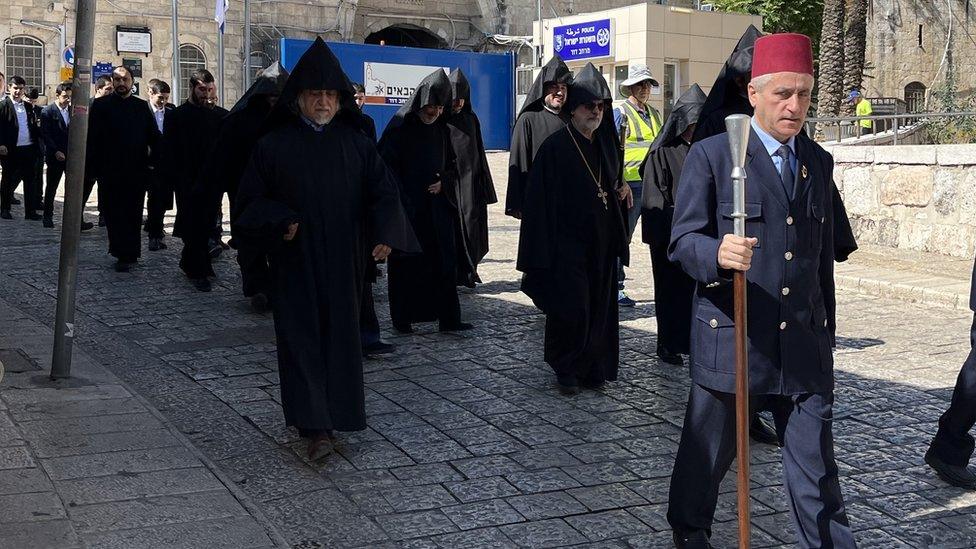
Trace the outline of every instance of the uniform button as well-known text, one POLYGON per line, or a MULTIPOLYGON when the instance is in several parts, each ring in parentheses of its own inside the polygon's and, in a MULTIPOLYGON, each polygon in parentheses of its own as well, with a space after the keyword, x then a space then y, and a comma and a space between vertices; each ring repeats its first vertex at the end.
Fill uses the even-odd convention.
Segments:
POLYGON ((788 261, 792 260, 793 258, 793 253, 788 251, 784 254, 785 259, 788 261))
POLYGON ((718 323, 717 319, 712 318, 709 322, 710 327, 715 328, 719 327, 718 326, 718 323))
POLYGON ((786 224, 789 225, 793 225, 794 221, 793 217, 792 216, 788 216, 786 219, 786 224))
POLYGON ((790 292, 790 288, 788 287, 784 287, 781 292, 783 296, 788 296, 790 292))
POLYGON ((785 330, 787 326, 787 324, 784 320, 784 322, 781 322, 779 326, 780 330, 785 330))

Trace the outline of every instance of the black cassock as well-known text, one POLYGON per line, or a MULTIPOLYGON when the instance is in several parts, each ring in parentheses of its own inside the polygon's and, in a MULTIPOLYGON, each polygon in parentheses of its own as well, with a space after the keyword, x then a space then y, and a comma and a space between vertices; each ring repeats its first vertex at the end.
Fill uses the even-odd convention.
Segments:
POLYGON ((422 81, 413 96, 388 125, 379 144, 379 150, 398 183, 403 204, 422 250, 420 255, 392 255, 389 260, 388 285, 391 319, 395 327, 402 329, 412 323, 438 320, 443 329, 455 327, 460 323, 460 307, 456 288, 459 258, 456 161, 449 139, 449 130, 442 118, 431 124, 424 124, 416 113, 425 105, 450 105, 452 93, 449 80, 442 70, 437 70, 422 81), (432 195, 427 188, 438 181, 442 182, 442 192, 432 195))
POLYGON ((599 138, 591 142, 570 125, 547 139, 536 156, 527 186, 523 207, 517 267, 523 274, 522 289, 546 315, 545 360, 559 376, 575 376, 584 384, 616 380, 619 360, 619 338, 616 276, 617 262, 625 246, 626 234, 623 218, 612 185, 615 180, 615 170, 607 161, 599 138), (602 186, 598 188, 586 164, 595 170, 599 167, 602 186), (606 204, 598 195, 605 192, 606 204), (584 163, 579 150, 588 159, 584 163))
POLYGON ((219 206, 211 195, 212 180, 205 171, 213 156, 223 118, 228 114, 228 110, 215 106, 211 108, 198 105, 188 100, 168 114, 163 135, 163 163, 174 186, 177 210, 173 234, 183 240, 184 244, 179 265, 190 278, 202 278, 213 274, 207 247, 207 240, 212 230, 219 206))
POLYGON ((257 144, 237 195, 239 215, 234 227, 234 236, 269 251, 282 402, 287 423, 303 431, 360 430, 366 427, 359 320, 361 297, 365 280, 366 260, 363 250, 384 243, 398 250, 416 251, 416 246, 399 201, 397 190, 372 142, 357 129, 336 121, 317 132, 303 121, 294 120, 266 135, 257 144), (289 243, 281 239, 289 223, 300 223, 295 239, 289 243))
POLYGON ((135 262, 141 254, 141 232, 149 162, 151 148, 158 145, 158 129, 147 102, 134 96, 123 97, 113 93, 92 101, 88 141, 90 166, 86 166, 86 172, 99 181, 100 189, 99 196, 104 198, 104 204, 99 203, 99 209, 105 217, 109 242, 109 253, 120 261, 128 263, 135 262))
POLYGON ((471 105, 470 86, 462 71, 456 68, 450 76, 456 98, 465 99, 465 104, 459 112, 451 114, 447 119, 451 143, 456 157, 458 176, 457 201, 462 249, 465 260, 460 263, 458 271, 458 284, 472 287, 481 280, 477 272, 477 266, 487 253, 489 248, 488 221, 488 205, 498 202, 486 156, 480 122, 471 105))

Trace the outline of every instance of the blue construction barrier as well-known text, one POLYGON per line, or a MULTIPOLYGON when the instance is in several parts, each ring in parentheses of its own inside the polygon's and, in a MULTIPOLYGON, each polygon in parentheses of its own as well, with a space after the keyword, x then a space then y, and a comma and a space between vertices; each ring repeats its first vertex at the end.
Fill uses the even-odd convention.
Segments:
MULTIPOLYGON (((514 98, 515 59, 513 54, 482 53, 334 42, 328 42, 329 46, 338 58, 344 70, 351 80, 367 85, 367 100, 371 102, 364 106, 364 111, 374 119, 380 134, 399 107, 399 101, 410 92, 407 86, 415 86, 424 75, 439 67, 451 70, 460 67, 470 81, 472 106, 481 121, 483 137, 487 149, 505 150, 509 148, 515 111, 514 98), (365 72, 368 65, 372 71, 396 75, 391 78, 387 98, 380 90, 382 77, 373 78, 374 88, 370 89, 365 72), (416 73, 422 75, 414 82, 410 82, 416 73)), ((280 45, 281 63, 289 72, 311 44, 311 40, 283 38, 280 45)))

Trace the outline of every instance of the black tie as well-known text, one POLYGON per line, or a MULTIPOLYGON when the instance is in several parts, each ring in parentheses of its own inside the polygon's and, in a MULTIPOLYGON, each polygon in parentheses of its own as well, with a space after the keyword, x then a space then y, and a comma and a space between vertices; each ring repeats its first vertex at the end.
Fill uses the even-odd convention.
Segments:
POLYGON ((783 145, 774 153, 782 159, 782 163, 780 172, 783 186, 788 198, 792 199, 794 194, 795 176, 792 168, 790 158, 791 154, 791 150, 788 145, 783 145))

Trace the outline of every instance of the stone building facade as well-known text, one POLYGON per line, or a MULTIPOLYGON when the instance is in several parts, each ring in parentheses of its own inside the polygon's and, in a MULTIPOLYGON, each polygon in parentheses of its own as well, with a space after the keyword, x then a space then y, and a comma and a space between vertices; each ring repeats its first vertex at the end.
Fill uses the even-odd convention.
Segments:
POLYGON ((922 111, 926 106, 926 99, 945 85, 947 70, 952 67, 961 106, 976 93, 976 5, 971 6, 969 0, 871 0, 869 4, 866 57, 866 75, 864 86, 868 96, 901 98, 906 101, 910 110, 922 111))

